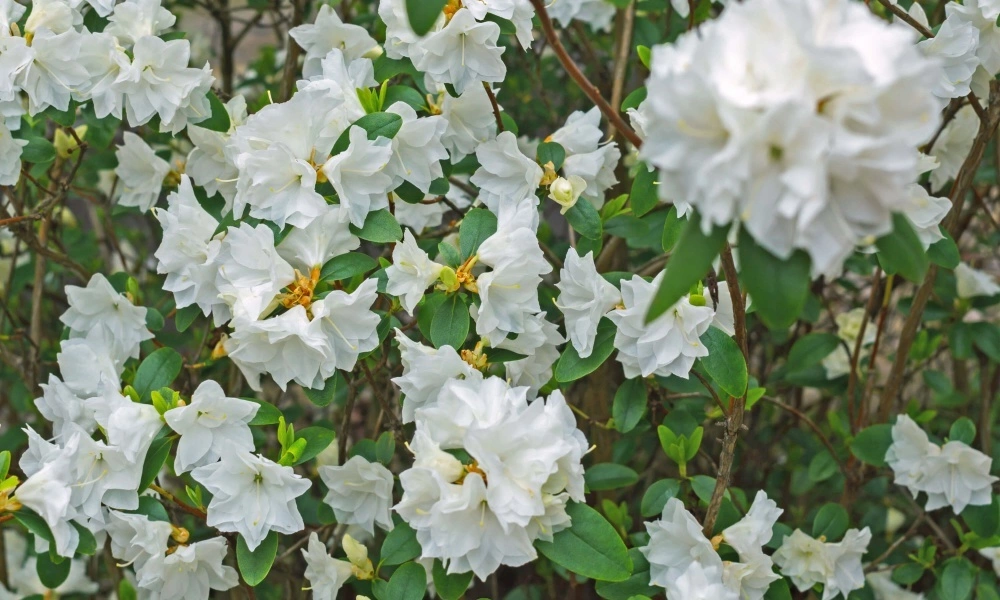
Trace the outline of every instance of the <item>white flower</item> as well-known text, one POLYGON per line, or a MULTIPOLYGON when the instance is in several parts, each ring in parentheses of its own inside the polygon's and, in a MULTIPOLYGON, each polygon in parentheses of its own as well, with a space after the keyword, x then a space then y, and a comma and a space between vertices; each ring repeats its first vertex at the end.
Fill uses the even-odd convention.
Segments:
POLYGON ((955 21, 956 27, 967 22, 979 30, 978 45, 976 49, 976 54, 987 74, 990 78, 1000 70, 1000 29, 997 25, 997 18, 994 12, 995 4, 990 0, 968 0, 963 3, 949 2, 945 5, 946 21, 955 21))
MULTIPOLYGON (((294 270, 278 253, 274 246, 274 236, 272 230, 262 224, 252 227, 246 223, 241 223, 239 228, 230 227, 220 246, 216 259, 217 268, 216 285, 220 297, 230 308, 233 317, 256 319, 268 308, 280 290, 295 280, 294 270)), ((221 324, 218 319, 220 315, 216 313, 216 324, 221 324)), ((231 315, 222 315, 225 322, 231 315)))
POLYGON ((16 499, 23 505, 37 513, 48 525, 54 539, 56 554, 67 557, 72 556, 79 542, 79 532, 70 524, 70 520, 76 516, 76 510, 72 503, 72 491, 70 487, 74 482, 73 471, 73 455, 78 438, 71 438, 65 449, 58 452, 36 471, 30 474, 16 489, 16 499))
POLYGON ((75 394, 83 398, 89 398, 99 394, 102 385, 110 384, 114 386, 119 385, 119 378, 122 370, 121 363, 113 359, 105 341, 98 331, 86 337, 64 340, 60 346, 60 351, 57 355, 57 360, 64 383, 75 394))
POLYGON ((871 539, 871 531, 867 527, 862 530, 852 529, 846 532, 842 541, 837 543, 831 543, 814 539, 797 529, 789 536, 785 537, 784 541, 773 557, 783 574, 790 578, 799 591, 805 592, 817 584, 824 584, 822 600, 830 600, 839 595, 846 599, 851 591, 862 588, 865 582, 861 561, 871 539))
POLYGON ((419 43, 422 51, 419 57, 411 57, 416 68, 436 83, 453 85, 458 93, 462 94, 468 87, 485 82, 502 82, 506 74, 506 67, 500 57, 504 49, 497 46, 501 28, 494 22, 478 22, 468 9, 462 8, 455 13, 444 28, 431 34, 419 43))
POLYGON ((176 21, 176 17, 163 7, 160 0, 128 0, 114 6, 114 12, 108 18, 108 24, 105 28, 104 32, 115 36, 120 44, 126 46, 134 44, 138 39, 148 36, 156 36, 173 26, 176 21))
POLYGON ((660 520, 645 523, 649 538, 649 544, 639 548, 650 563, 650 582, 665 588, 674 580, 695 564, 707 569, 717 569, 721 580, 722 561, 709 541, 702 532, 702 527, 678 499, 670 498, 664 508, 660 520))
POLYGON ((386 112, 399 115, 403 120, 401 127, 392 140, 392 156, 385 170, 393 177, 393 187, 398 187, 403 181, 407 181, 426 194, 433 180, 443 177, 443 172, 440 162, 448 158, 448 153, 442 141, 442 137, 449 124, 442 116, 419 117, 410 105, 400 101, 389 107, 386 112))
POLYGON ((395 329, 395 338, 399 344, 400 358, 403 368, 402 376, 391 379, 400 389, 404 396, 402 411, 403 423, 413 422, 416 410, 435 401, 443 385, 451 379, 464 378, 482 379, 481 373, 462 359, 454 347, 446 345, 438 349, 412 341, 401 330, 395 329))
POLYGON ((979 118, 972 106, 968 105, 960 109, 953 119, 943 129, 929 152, 932 157, 939 161, 940 166, 932 171, 930 177, 932 191, 941 189, 946 183, 957 175, 971 147, 979 128, 979 118))
POLYGON ((87 400, 85 404, 88 409, 92 410, 96 421, 104 431, 109 444, 115 447, 127 460, 141 464, 154 438, 163 425, 160 415, 152 405, 135 402, 123 396, 117 390, 117 386, 102 385, 101 394, 87 400))
POLYGON ((236 569, 222 564, 229 549, 225 538, 219 536, 187 545, 178 546, 176 551, 168 555, 157 556, 147 561, 137 573, 138 586, 154 595, 161 600, 183 600, 193 598, 208 598, 211 590, 224 591, 234 587, 240 583, 236 569))
POLYGON ((412 203, 396 200, 394 215, 400 225, 411 229, 418 234, 429 228, 440 226, 444 216, 450 209, 444 202, 435 202, 430 204, 418 203, 412 203))
POLYGON ((603 206, 606 190, 615 185, 617 181, 614 171, 622 154, 615 143, 611 143, 591 152, 583 154, 567 155, 562 168, 564 174, 572 180, 578 177, 582 182, 582 196, 597 207, 603 206))
POLYGON ((333 558, 319 539, 316 533, 312 532, 309 537, 307 549, 301 550, 307 566, 304 575, 310 584, 314 600, 335 600, 339 591, 346 581, 352 576, 353 572, 351 563, 333 558))
POLYGON ((208 118, 210 113, 205 95, 212 82, 210 71, 188 67, 190 55, 190 42, 182 39, 167 41, 150 35, 139 38, 132 49, 133 59, 130 68, 119 76, 117 83, 125 96, 125 105, 129 125, 135 127, 147 123, 154 114, 159 115, 164 129, 175 133, 186 125, 186 118, 176 125, 170 124, 192 104, 193 98, 201 90, 199 102, 203 104, 202 119, 208 118))
POLYGON ((360 246, 360 240, 350 232, 348 210, 341 205, 328 205, 317 218, 304 228, 293 228, 277 246, 277 253, 302 274, 307 275, 315 268, 320 268, 331 259, 356 249, 360 246))
POLYGON ((959 298, 971 298, 979 296, 992 296, 1000 294, 1000 285, 997 284, 994 277, 986 272, 974 269, 965 263, 960 263, 955 269, 957 293, 959 298))
POLYGON ((645 318, 655 293, 663 277, 662 271, 651 283, 636 275, 629 281, 622 281, 621 288, 624 308, 615 309, 608 316, 618 327, 613 345, 618 349, 617 359, 623 366, 626 377, 648 376, 654 374, 662 376, 674 375, 686 379, 696 359, 708 355, 708 349, 699 340, 711 324, 714 312, 710 307, 692 305, 688 297, 684 298, 651 323, 645 323, 645 318))
POLYGON ((560 334, 556 325, 546 320, 543 313, 527 317, 525 321, 525 330, 514 339, 508 338, 499 343, 496 347, 527 355, 524 359, 505 362, 506 377, 512 386, 528 386, 530 396, 534 397, 538 392, 553 376, 553 366, 560 357, 559 347, 566 339, 560 334))
MULTIPOLYGON (((835 319, 838 326, 837 335, 846 343, 838 345, 834 351, 823 359, 822 363, 828 379, 832 379, 849 374, 852 367, 848 348, 853 352, 863 323, 867 320, 867 311, 863 308, 858 308, 838 314, 835 319)), ((860 347, 862 351, 859 361, 867 355, 865 348, 874 342, 876 335, 876 327, 870 323, 866 326, 864 337, 860 347)))
POLYGON ((235 448, 242 452, 250 452, 254 450, 253 438, 248 425, 259 409, 259 404, 238 398, 227 397, 219 384, 211 380, 205 380, 197 388, 186 406, 174 408, 163 414, 166 424, 181 436, 177 448, 174 470, 179 474, 219 460, 224 450, 235 448))
POLYGON ((214 236, 219 223, 198 202, 188 175, 183 175, 178 189, 167 197, 168 208, 164 210, 155 209, 154 213, 163 228, 163 237, 160 245, 154 254, 157 260, 157 272, 167 275, 162 289, 172 292, 178 309, 196 304, 206 316, 214 312, 217 324, 229 319, 229 308, 219 297, 216 281, 218 266, 215 261, 222 242, 214 236))
POLYGON ((282 466, 261 456, 235 448, 223 451, 219 462, 195 468, 191 473, 192 477, 212 493, 213 497, 207 509, 207 524, 222 531, 240 533, 251 551, 257 548, 270 531, 289 534, 301 531, 304 525, 294 499, 305 493, 311 485, 309 481, 295 474, 291 467, 282 466))
POLYGON ((322 389, 326 378, 324 371, 333 372, 331 350, 327 339, 309 318, 304 307, 296 305, 283 314, 263 320, 233 320, 234 331, 224 344, 225 350, 243 374, 251 388, 260 391, 260 376, 270 374, 275 383, 284 390, 289 382, 294 381, 307 388, 322 389))
POLYGON ((115 152, 118 163, 114 173, 120 178, 120 193, 118 202, 124 206, 134 206, 145 212, 155 205, 159 196, 163 180, 170 171, 170 164, 165 160, 157 156, 149 146, 138 136, 130 132, 125 132, 123 136, 124 143, 115 152))
POLYGON ((313 315, 332 350, 333 357, 331 365, 325 365, 325 379, 333 374, 333 367, 346 371, 352 371, 360 354, 371 351, 378 346, 377 327, 381 318, 370 309, 377 297, 377 285, 374 279, 367 279, 355 291, 350 293, 336 289, 312 304, 313 315))
POLYGON ((34 400, 35 406, 46 420, 52 422, 52 430, 54 437, 58 439, 63 437, 67 424, 72 423, 91 434, 98 426, 94 418, 93 411, 86 406, 85 399, 80 397, 56 376, 50 373, 47 384, 39 384, 44 394, 34 400))
POLYGON ((70 308, 60 316, 60 321, 70 329, 70 338, 102 339, 111 352, 115 362, 123 362, 128 358, 138 358, 140 343, 154 336, 146 327, 146 308, 135 306, 126 297, 115 290, 104 276, 98 273, 93 275, 85 288, 74 286, 66 286, 65 290, 70 308))
POLYGON ((481 165, 469 181, 480 188, 480 200, 493 212, 498 213, 502 205, 519 203, 526 198, 531 198, 537 204, 534 194, 543 176, 543 171, 532 159, 522 154, 517 144, 517 138, 513 133, 506 131, 500 133, 495 140, 480 145, 476 151, 476 155, 481 165))
POLYGON ((874 595, 875 600, 924 600, 925 596, 921 593, 909 592, 892 581, 891 573, 887 572, 880 572, 876 571, 866 575, 866 581, 868 586, 874 595))
POLYGON ((911 192, 911 205, 903 212, 913 226, 925 249, 936 242, 944 238, 939 226, 952 207, 951 201, 946 197, 931 196, 923 186, 918 184, 912 184, 909 188, 911 192))
MULTIPOLYGON (((62 111, 67 109, 73 90, 86 88, 90 80, 90 74, 83 63, 77 60, 85 45, 89 40, 89 34, 82 34, 73 29, 67 29, 57 33, 45 26, 35 30, 30 49, 31 61, 23 66, 23 70, 17 75, 16 82, 28 96, 28 113, 33 115, 44 110, 50 106, 62 111)), ((32 15, 27 22, 29 26, 36 12, 33 8, 32 15)), ((28 26, 27 31, 33 30, 28 26)))
MULTIPOLYGON (((11 23, 15 23, 19 21, 26 10, 26 7, 13 0, 0 0, 0 28, 5 32, 9 32, 11 23)), ((5 33, 1 33, 0 37, 8 35, 5 33)))
POLYGON ((899 416, 892 429, 893 442, 886 454, 886 461, 895 473, 895 483, 906 487, 915 498, 919 492, 925 492, 928 497, 925 509, 929 511, 950 505, 957 515, 969 505, 988 505, 991 501, 991 487, 997 478, 990 475, 991 458, 961 442, 952 440, 940 447, 932 442, 913 420, 904 414, 899 416))
POLYGON ((453 163, 461 160, 468 155, 476 153, 479 146, 495 139, 497 126, 490 100, 483 86, 473 86, 456 98, 444 93, 440 108, 442 117, 447 121, 448 125, 441 140, 451 157, 453 163))
MULTIPOLYGON (((6 528, 3 532, 3 539, 7 569, 7 580, 14 594, 8 593, 6 589, 0 585, 0 597, 4 600, 19 600, 23 598, 34 596, 54 595, 60 597, 77 594, 92 597, 98 593, 100 585, 87 577, 87 562, 83 557, 70 559, 69 572, 64 581, 54 589, 50 589, 42 583, 37 573, 37 557, 31 550, 29 541, 14 529, 6 528)), ((36 550, 40 553, 44 551, 36 538, 36 550)))
POLYGON ((349 132, 350 144, 347 150, 331 158, 323 165, 322 170, 337 192, 341 205, 346 207, 349 211, 351 223, 358 227, 363 226, 368 213, 388 206, 387 194, 392 188, 392 178, 384 171, 392 156, 391 140, 380 136, 374 141, 369 140, 364 128, 353 126, 349 132))
POLYGON ((109 510, 107 530, 111 543, 111 551, 113 556, 124 563, 133 565, 138 572, 151 557, 162 556, 167 550, 167 545, 172 532, 172 527, 169 522, 153 520, 144 515, 126 513, 109 510))
POLYGON ((394 529, 391 517, 392 491, 394 482, 392 473, 379 463, 373 463, 360 456, 354 456, 341 466, 326 466, 319 469, 320 476, 329 489, 323 501, 332 508, 338 523, 349 525, 358 525, 371 535, 375 533, 374 524, 387 531, 394 529))
POLYGON ((615 12, 614 5, 604 0, 561 0, 553 3, 548 9, 549 15, 564 27, 569 27, 572 20, 578 20, 588 23, 593 29, 606 31, 610 29, 615 12))
POLYGON ((386 268, 387 283, 386 292, 391 295, 400 297, 402 306, 408 313, 412 314, 417 304, 423 297, 424 291, 436 281, 444 267, 430 259, 426 252, 421 249, 410 231, 406 229, 403 241, 395 245, 392 254, 392 265, 386 268))
POLYGON ((622 301, 621 293, 597 272, 592 251, 581 258, 574 247, 567 251, 559 282, 555 286, 561 291, 554 304, 565 314, 567 334, 571 343, 581 357, 589 357, 593 351, 598 325, 602 317, 622 301))
POLYGON ((16 184, 20 178, 22 147, 27 144, 27 140, 21 140, 13 138, 9 129, 0 121, 0 185, 11 186, 16 184))
POLYGON ((980 61, 976 54, 979 43, 979 30, 970 22, 953 17, 945 19, 935 37, 920 42, 918 46, 927 56, 938 57, 944 65, 933 92, 940 97, 947 99, 963 97, 969 94, 971 81, 980 61))
POLYGON ((916 156, 913 150, 935 133, 941 101, 930 92, 940 75, 940 65, 914 47, 915 32, 884 22, 849 0, 763 0, 730 4, 720 17, 693 33, 682 36, 673 46, 654 48, 648 96, 640 111, 647 136, 639 156, 660 169, 660 198, 688 203, 701 214, 703 229, 740 221, 758 243, 778 257, 787 257, 799 248, 811 256, 813 276, 836 273, 859 242, 890 232, 893 212, 901 212, 910 200, 906 187, 915 179, 916 156), (906 112, 887 108, 906 103, 906 112), (833 78, 829 64, 839 65, 833 78))
POLYGON ((291 29, 288 34, 306 51, 303 69, 303 76, 308 78, 322 73, 321 61, 333 49, 340 49, 349 60, 365 57, 376 58, 381 50, 378 44, 362 26, 344 23, 332 6, 323 4, 317 14, 313 24, 303 24, 291 29))
POLYGON ((186 161, 186 174, 198 185, 203 187, 209 196, 219 193, 226 200, 225 213, 231 209, 237 190, 238 169, 233 161, 234 157, 227 150, 232 134, 237 127, 246 121, 247 117, 246 99, 241 95, 236 95, 226 103, 225 107, 230 119, 230 132, 217 132, 195 126, 188 127, 188 135, 194 147, 189 154, 186 161))

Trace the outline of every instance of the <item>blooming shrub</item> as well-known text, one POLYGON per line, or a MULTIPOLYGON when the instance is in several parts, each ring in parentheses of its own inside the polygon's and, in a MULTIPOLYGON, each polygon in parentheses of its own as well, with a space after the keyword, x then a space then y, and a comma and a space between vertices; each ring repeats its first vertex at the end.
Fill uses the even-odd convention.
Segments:
POLYGON ((980 600, 1000 599, 1000 508, 994 464, 1000 371, 999 143, 1000 2, 993 0, 555 0, 341 0, 332 2, 248 0, 0 0, 0 567, 0 597, 201 598, 486 598, 980 600))

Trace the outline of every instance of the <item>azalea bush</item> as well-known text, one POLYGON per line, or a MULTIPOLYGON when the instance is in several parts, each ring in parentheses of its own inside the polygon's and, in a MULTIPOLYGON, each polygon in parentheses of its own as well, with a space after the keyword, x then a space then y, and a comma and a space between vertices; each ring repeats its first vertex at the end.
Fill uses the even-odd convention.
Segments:
POLYGON ((0 0, 0 597, 203 599, 213 597, 417 600, 581 598, 699 600, 1000 600, 1000 509, 994 463, 1000 375, 1000 190, 997 130, 1000 119, 1000 1, 812 0, 288 0, 0 0))

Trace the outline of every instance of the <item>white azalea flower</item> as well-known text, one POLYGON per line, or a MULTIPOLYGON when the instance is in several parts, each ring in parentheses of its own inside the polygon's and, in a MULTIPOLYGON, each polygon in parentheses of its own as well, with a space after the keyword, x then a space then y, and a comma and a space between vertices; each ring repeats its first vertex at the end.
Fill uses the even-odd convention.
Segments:
MULTIPOLYGON (((823 359, 822 363, 828 379, 832 379, 850 374, 851 362, 848 347, 853 353, 863 323, 868 320, 867 311, 863 308, 857 308, 839 314, 834 318, 838 328, 837 335, 846 343, 838 345, 834 351, 823 359)), ((860 347, 862 351, 859 361, 864 359, 867 354, 866 348, 874 343, 877 332, 874 324, 868 323, 865 329, 865 333, 860 347)))
POLYGON ((122 73, 117 82, 125 96, 125 106, 129 125, 135 127, 147 123, 154 114, 159 115, 164 129, 175 133, 181 129, 171 126, 171 122, 195 101, 191 98, 200 90, 202 98, 198 100, 203 106, 201 119, 209 118, 210 113, 205 95, 212 82, 210 71, 188 67, 190 55, 190 42, 182 39, 167 41, 150 35, 139 38, 134 45, 132 63, 128 70, 122 73))
POLYGON ((407 181, 424 193, 428 193, 432 181, 443 177, 443 172, 440 162, 448 158, 448 153, 441 139, 449 124, 442 116, 418 117, 412 106, 400 101, 389 107, 386 112, 399 115, 403 120, 400 130, 392 139, 392 156, 385 170, 393 177, 393 187, 398 187, 403 181, 407 181))
POLYGON ((965 263, 960 263, 955 269, 957 293, 959 298, 971 298, 979 296, 992 296, 1000 294, 1000 285, 997 284, 995 277, 986 272, 974 269, 965 263))
POLYGON ((198 202, 188 176, 183 174, 179 187, 167 197, 168 209, 153 211, 162 228, 163 234, 161 244, 154 254, 157 260, 157 272, 167 275, 162 289, 172 292, 178 309, 197 304, 205 316, 215 313, 217 324, 229 319, 229 308, 219 297, 216 278, 219 265, 215 261, 222 242, 214 235, 219 223, 198 202))
POLYGON ((154 337, 146 327, 146 308, 133 305, 128 298, 116 291, 105 277, 99 273, 92 276, 86 287, 66 286, 65 290, 70 306, 68 310, 61 315, 60 321, 70 329, 70 339, 83 338, 103 340, 116 362, 123 362, 128 358, 138 358, 140 343, 154 337))
POLYGON ((976 50, 976 54, 985 70, 987 76, 991 77, 1000 70, 1000 29, 997 25, 997 17, 994 11, 995 3, 991 0, 968 0, 961 4, 954 2, 948 2, 945 6, 946 21, 953 21, 956 28, 967 22, 979 30, 979 42, 976 50))
POLYGON ((17 488, 15 497, 23 505, 37 513, 48 525, 53 537, 55 552, 61 556, 68 557, 72 556, 79 542, 79 533, 69 522, 78 515, 72 501, 72 491, 70 487, 75 482, 73 471, 73 456, 79 437, 73 437, 67 442, 66 447, 57 452, 35 471, 31 473, 26 472, 27 477, 17 488))
POLYGON ((463 8, 453 14, 443 29, 432 33, 420 42, 420 56, 411 56, 415 67, 433 82, 441 84, 452 84, 460 95, 473 85, 503 81, 506 74, 506 67, 500 57, 504 50, 497 45, 501 28, 494 22, 478 22, 469 9, 463 8))
POLYGON ((350 232, 348 210, 341 205, 328 205, 317 218, 304 228, 293 228, 277 246, 277 253, 302 274, 307 275, 315 268, 320 268, 331 259, 356 249, 360 246, 360 240, 350 232))
POLYGON ((377 297, 377 285, 374 279, 367 279, 354 292, 350 293, 336 289, 312 304, 313 317, 332 349, 332 364, 324 365, 324 379, 333 375, 333 367, 349 372, 354 369, 359 355, 375 349, 378 345, 377 327, 381 318, 370 309, 377 297))
POLYGON ((578 178, 583 182, 577 185, 582 189, 581 193, 583 197, 599 208, 604 205, 605 192, 618 182, 614 171, 621 157, 621 153, 616 143, 610 143, 590 153, 569 155, 565 160, 561 170, 571 179, 578 178))
POLYGON ((208 598, 211 590, 222 591, 228 590, 238 585, 239 579, 236 569, 222 564, 229 550, 225 537, 220 536, 186 545, 178 546, 176 551, 168 555, 157 556, 147 561, 137 573, 138 587, 154 595, 161 600, 181 600, 193 598, 208 598))
POLYGON ((252 452, 254 448, 253 438, 248 425, 259 409, 259 404, 238 398, 227 397, 219 384, 211 380, 205 380, 196 389, 189 404, 169 410, 164 415, 165 423, 181 436, 177 448, 174 470, 179 474, 218 461, 225 450, 234 448, 242 452, 252 452))
POLYGON ((16 184, 20 178, 21 164, 21 155, 23 146, 27 144, 27 141, 13 138, 9 129, 0 121, 0 185, 11 186, 16 184))
MULTIPOLYGON (((279 254, 275 248, 273 231, 263 224, 252 227, 246 223, 241 223, 239 228, 230 227, 220 246, 215 262, 218 266, 215 284, 220 297, 230 308, 232 317, 256 319, 268 308, 280 290, 295 280, 294 270, 279 254)), ((220 316, 224 317, 223 322, 229 319, 230 315, 216 313, 217 323, 220 316)))
POLYGON ((457 162, 469 155, 476 153, 480 146, 496 138, 497 125, 489 97, 482 86, 473 86, 456 98, 446 93, 440 107, 441 115, 447 122, 447 127, 441 140, 450 155, 452 162, 457 162))
POLYGON ((645 523, 649 538, 649 543, 639 548, 650 564, 650 580, 652 584, 666 588, 693 565, 716 574, 720 585, 722 574, 722 561, 710 542, 702 532, 702 527, 678 499, 670 498, 664 508, 660 520, 645 523))
POLYGON ((363 128, 354 126, 349 130, 350 144, 347 150, 331 158, 323 165, 322 170, 337 192, 341 205, 346 207, 349 211, 351 223, 358 227, 362 227, 369 212, 388 207, 387 193, 392 189, 392 178, 385 171, 392 156, 392 141, 381 136, 374 141, 369 140, 366 132, 363 128))
MULTIPOLYGON (((8 594, 7 590, 0 585, 0 597, 4 600, 18 600, 35 595, 40 596, 56 594, 58 598, 77 594, 91 597, 97 594, 100 588, 99 584, 87 577, 87 561, 82 558, 69 559, 69 572, 64 581, 54 589, 48 588, 40 579, 37 572, 37 556, 31 550, 29 541, 14 529, 6 528, 3 532, 3 539, 7 569, 7 580, 14 594, 8 594)), ((36 550, 42 552, 36 536, 36 550)))
POLYGON ((144 515, 127 513, 111 510, 109 514, 107 530, 111 543, 111 551, 113 556, 124 563, 133 565, 138 572, 151 557, 162 556, 167 550, 167 545, 173 530, 169 522, 152 520, 144 515))
POLYGON ((349 525, 358 525, 370 534, 374 536, 376 523, 381 529, 388 531, 394 529, 391 517, 392 493, 394 481, 392 473, 379 463, 373 463, 360 456, 353 456, 341 466, 326 466, 319 469, 320 476, 329 489, 323 501, 332 508, 338 523, 349 525))
POLYGON ((121 205, 138 207, 144 213, 156 204, 164 179, 170 171, 170 164, 165 160, 157 156, 145 141, 134 133, 125 132, 123 136, 124 142, 115 152, 118 163, 114 173, 120 178, 120 193, 118 201, 121 205))
MULTIPOLYGON (((23 65, 23 69, 17 75, 16 82, 28 97, 28 113, 34 115, 51 106, 61 111, 68 109, 73 90, 86 88, 90 81, 90 75, 85 65, 76 59, 83 51, 85 44, 89 42, 89 34, 80 33, 70 28, 56 34, 46 26, 35 30, 30 49, 31 61, 23 65)), ((26 27, 26 31, 32 31, 32 27, 26 27)), ((33 8, 32 17, 37 13, 33 8)), ((33 20, 29 16, 28 25, 33 20)), ((18 52, 22 58, 24 53, 18 52)))
POLYGON ((842 541, 838 543, 831 543, 814 539, 797 529, 790 536, 786 536, 781 546, 775 553, 773 558, 783 574, 788 577, 799 591, 805 592, 817 584, 824 584, 822 600, 831 600, 839 595, 846 599, 851 591, 862 588, 865 582, 861 562, 861 558, 866 551, 871 538, 871 531, 867 527, 862 530, 852 529, 846 532, 842 541))
POLYGON ((426 253, 418 245, 410 230, 405 230, 403 242, 395 244, 392 254, 392 265, 385 269, 388 280, 386 287, 387 293, 400 298, 402 306, 408 313, 413 314, 415 307, 423 297, 425 290, 436 282, 444 266, 432 261, 426 253))
POLYGON ((513 133, 505 131, 500 133, 495 140, 484 143, 477 148, 476 154, 481 166, 469 181, 480 189, 479 199, 494 213, 498 213, 502 205, 516 204, 527 198, 531 198, 537 204, 534 194, 543 176, 543 171, 533 160, 521 153, 517 143, 517 138, 513 133))
POLYGON ((137 40, 147 36, 156 36, 173 26, 176 21, 176 17, 163 7, 160 0, 127 0, 116 5, 113 12, 108 18, 108 24, 105 28, 104 32, 115 36, 120 44, 124 46, 133 45, 137 40))
POLYGON ((298 305, 275 317, 256 321, 238 319, 233 321, 234 331, 224 343, 225 351, 241 371, 252 389, 260 391, 260 377, 268 373, 278 386, 285 390, 289 381, 294 381, 307 388, 322 389, 327 376, 323 374, 328 371, 332 374, 333 368, 330 345, 325 336, 308 316, 304 307, 298 305))
POLYGON ((589 357, 592 353, 598 325, 602 317, 610 311, 622 301, 621 293, 597 272, 592 251, 581 258, 574 247, 567 251, 559 282, 555 285, 561 293, 554 302, 565 316, 567 333, 571 343, 581 357, 589 357))
POLYGON ((979 42, 979 30, 970 22, 955 18, 948 18, 941 25, 935 37, 920 42, 918 46, 926 55, 939 58, 944 64, 937 84, 933 92, 940 97, 947 99, 963 97, 969 94, 973 76, 981 60, 975 55, 979 42))
POLYGON ((382 52, 378 44, 363 27, 352 24, 345 24, 332 6, 324 4, 320 8, 313 23, 300 25, 291 29, 288 34, 306 51, 303 69, 303 76, 308 78, 322 73, 321 61, 333 49, 340 49, 349 60, 365 57, 374 59, 382 52))
MULTIPOLYGON (((189 154, 186 161, 186 173, 195 184, 203 187, 208 195, 221 194, 227 203, 223 212, 228 212, 232 207, 237 190, 237 183, 239 172, 230 153, 226 151, 235 128, 244 123, 248 117, 245 97, 237 94, 224 105, 230 120, 230 132, 216 132, 196 126, 188 127, 188 135, 194 147, 189 154)), ((155 2, 159 0, 149 0, 155 2)))
POLYGON ((195 468, 190 475, 214 496, 208 506, 206 524, 223 532, 240 532, 251 552, 257 548, 270 531, 291 534, 302 530, 304 525, 294 499, 305 493, 312 484, 295 473, 291 467, 283 466, 265 458, 233 447, 223 451, 219 462, 195 468))
POLYGON ((395 338, 398 342, 403 372, 401 376, 392 379, 404 395, 402 411, 402 419, 405 424, 413 421, 416 410, 435 401, 443 385, 451 379, 464 378, 482 379, 481 373, 463 360, 453 347, 446 345, 438 349, 412 341, 401 330, 395 329, 395 338))
POLYGON ((978 116, 970 105, 966 105, 958 111, 953 119, 943 129, 929 152, 931 156, 939 162, 940 166, 932 171, 930 177, 932 191, 942 189, 946 183, 957 175, 971 147, 978 130, 980 121, 978 116))
POLYGON ((508 338, 499 343, 496 347, 525 355, 525 359, 505 362, 506 376, 512 386, 527 386, 529 396, 534 397, 538 392, 553 376, 553 367, 560 357, 559 346, 567 340, 559 333, 557 326, 545 319, 544 313, 526 317, 524 331, 515 339, 508 338))
POLYGON ((587 188, 587 182, 582 178, 572 174, 568 179, 563 177, 559 177, 550 184, 549 191, 550 189, 549 198, 561 206, 560 213, 564 214, 574 207, 582 194, 587 188))
POLYGON ((128 460, 141 464, 154 438, 163 425, 160 415, 152 405, 135 402, 121 395, 117 390, 117 386, 103 385, 99 396, 87 400, 85 404, 88 409, 92 410, 96 421, 104 431, 109 444, 115 447, 128 460))
POLYGON ((58 439, 62 438, 67 428, 67 424, 73 424, 91 434, 96 428, 98 423, 94 420, 93 411, 86 406, 85 399, 79 396, 54 374, 49 374, 48 384, 39 384, 44 394, 34 400, 35 406, 46 420, 52 423, 53 436, 58 439))
POLYGON ((952 207, 951 201, 946 197, 931 196, 923 186, 918 184, 912 184, 909 188, 911 192, 911 205, 903 212, 913 226, 925 249, 944 238, 939 226, 952 207))
POLYGON ((304 575, 309 582, 312 590, 314 600, 336 600, 338 593, 344 584, 353 574, 352 566, 350 562, 333 558, 319 539, 316 533, 312 532, 309 538, 307 548, 301 550, 307 566, 304 575))
POLYGON ((674 375, 686 379, 696 359, 708 355, 708 350, 700 340, 712 322, 714 312, 710 307, 692 305, 688 297, 684 298, 651 323, 645 323, 645 318, 655 293, 663 277, 662 271, 651 283, 636 275, 629 281, 623 280, 621 286, 624 307, 612 311, 608 316, 617 327, 614 345, 618 350, 617 359, 623 366, 626 377, 646 377, 653 374, 664 376, 674 375))
POLYGON ((65 385, 75 394, 82 398, 88 398, 98 395, 102 385, 118 386, 122 367, 120 362, 113 359, 104 338, 96 331, 85 338, 76 338, 65 340, 60 344, 60 351, 57 355, 57 362, 65 385))

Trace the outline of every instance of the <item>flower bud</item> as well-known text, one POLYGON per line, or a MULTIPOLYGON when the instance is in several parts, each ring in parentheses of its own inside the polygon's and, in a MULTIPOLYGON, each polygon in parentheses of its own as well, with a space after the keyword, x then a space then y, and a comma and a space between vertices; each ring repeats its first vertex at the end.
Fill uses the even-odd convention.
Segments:
POLYGON ((560 213, 564 214, 576 204, 581 194, 586 188, 586 182, 579 176, 572 175, 569 178, 559 177, 554 180, 550 186, 549 191, 549 197, 562 206, 560 213))

